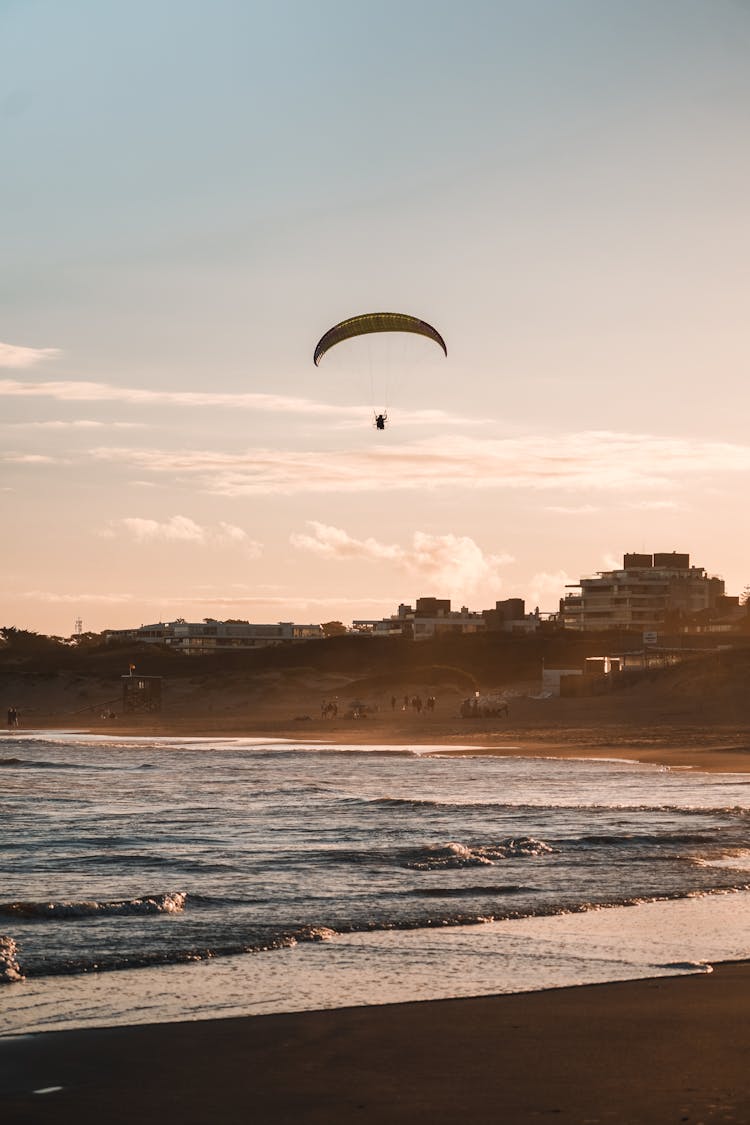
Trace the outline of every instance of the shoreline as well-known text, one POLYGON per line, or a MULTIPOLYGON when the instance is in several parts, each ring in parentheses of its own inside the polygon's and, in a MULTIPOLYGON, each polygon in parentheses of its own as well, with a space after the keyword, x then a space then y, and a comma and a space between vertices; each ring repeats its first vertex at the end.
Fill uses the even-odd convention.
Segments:
POLYGON ((68 715, 41 716, 37 724, 7 732, 9 737, 60 733, 118 737, 165 738, 278 739, 315 744, 331 742, 347 746, 374 745, 392 748, 432 747, 435 754, 455 756, 506 756, 628 760, 650 765, 694 769, 704 772, 750 773, 750 728, 736 724, 706 725, 666 723, 643 726, 581 721, 579 714, 571 724, 558 717, 552 722, 529 721, 499 724, 494 720, 476 722, 438 716, 397 718, 380 714, 364 721, 297 719, 272 714, 251 720, 197 714, 192 716, 132 717, 71 723, 68 715))
POLYGON ((155 1122, 177 1111, 183 1123, 223 1122, 310 1123, 455 1122, 463 1117, 525 1125, 550 1115, 568 1125, 604 1121, 621 1125, 750 1120, 750 1072, 747 1067, 747 1008, 750 997, 750 961, 721 962, 711 974, 649 979, 504 995, 176 1023, 52 1032, 0 1041, 0 1106, 6 1120, 19 1124, 95 1122, 104 1114, 112 1122, 155 1122))

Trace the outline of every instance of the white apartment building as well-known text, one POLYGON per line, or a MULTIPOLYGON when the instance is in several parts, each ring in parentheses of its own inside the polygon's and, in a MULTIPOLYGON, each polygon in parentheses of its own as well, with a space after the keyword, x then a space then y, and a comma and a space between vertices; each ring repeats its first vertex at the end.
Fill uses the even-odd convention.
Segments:
POLYGON ((724 595, 724 580, 707 574, 703 567, 691 566, 689 554, 672 552, 649 554, 631 553, 624 556, 622 569, 599 572, 593 577, 583 577, 560 602, 560 614, 564 628, 580 630, 629 629, 644 631, 662 631, 673 624, 680 616, 688 616, 706 610, 714 610, 724 595))

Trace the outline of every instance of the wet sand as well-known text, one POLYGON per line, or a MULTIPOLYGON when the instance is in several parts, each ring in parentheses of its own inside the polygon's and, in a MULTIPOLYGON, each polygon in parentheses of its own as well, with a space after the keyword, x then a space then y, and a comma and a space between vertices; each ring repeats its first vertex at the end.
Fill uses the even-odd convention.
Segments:
POLYGON ((269 1123, 451 1123, 466 1120, 524 1125, 549 1120, 572 1125, 620 1125, 750 1121, 750 962, 719 965, 713 974, 582 987, 535 993, 188 1023, 64 1032, 0 1041, 0 1118, 9 1125, 155 1122, 174 1118, 186 1125, 269 1123))

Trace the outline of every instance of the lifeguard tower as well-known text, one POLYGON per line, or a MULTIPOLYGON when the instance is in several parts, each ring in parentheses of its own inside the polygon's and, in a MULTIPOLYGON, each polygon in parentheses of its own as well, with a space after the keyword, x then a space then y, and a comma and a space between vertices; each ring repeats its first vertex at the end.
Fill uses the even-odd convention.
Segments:
POLYGON ((121 676, 122 688, 122 707, 123 713, 153 713, 161 711, 162 703, 162 677, 135 675, 135 666, 131 664, 129 674, 121 676))

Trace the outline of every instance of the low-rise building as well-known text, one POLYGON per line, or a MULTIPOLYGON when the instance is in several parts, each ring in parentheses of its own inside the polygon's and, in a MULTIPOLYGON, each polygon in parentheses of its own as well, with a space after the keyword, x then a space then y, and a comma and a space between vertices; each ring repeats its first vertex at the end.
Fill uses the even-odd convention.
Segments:
POLYGON ((387 618, 354 620, 351 625, 354 632, 378 636, 405 636, 419 640, 450 633, 471 634, 500 631, 505 632, 523 633, 536 631, 540 621, 539 611, 526 615, 524 599, 513 598, 495 602, 495 608, 490 610, 472 611, 463 605, 459 611, 451 610, 451 600, 432 597, 419 597, 413 607, 409 604, 400 604, 396 613, 387 618))
POLYGON ((222 621, 207 619, 201 622, 188 622, 182 618, 171 622, 143 625, 138 628, 104 631, 106 639, 162 644, 189 655, 198 655, 221 651, 258 648, 270 645, 287 644, 312 639, 322 639, 324 635, 321 625, 302 625, 286 622, 271 624, 255 624, 244 621, 222 621))
POLYGON ((466 606, 459 611, 451 611, 451 600, 431 597, 419 597, 414 605, 400 604, 396 613, 387 618, 377 619, 357 619, 352 622, 352 631, 378 636, 407 636, 417 641, 443 634, 470 633, 485 632, 487 625, 482 613, 470 611, 466 606))
POLYGON ((524 598, 509 598, 495 603, 495 608, 491 610, 483 610, 482 614, 485 619, 488 631, 522 634, 536 632, 541 622, 541 615, 537 607, 532 613, 526 613, 524 598))

